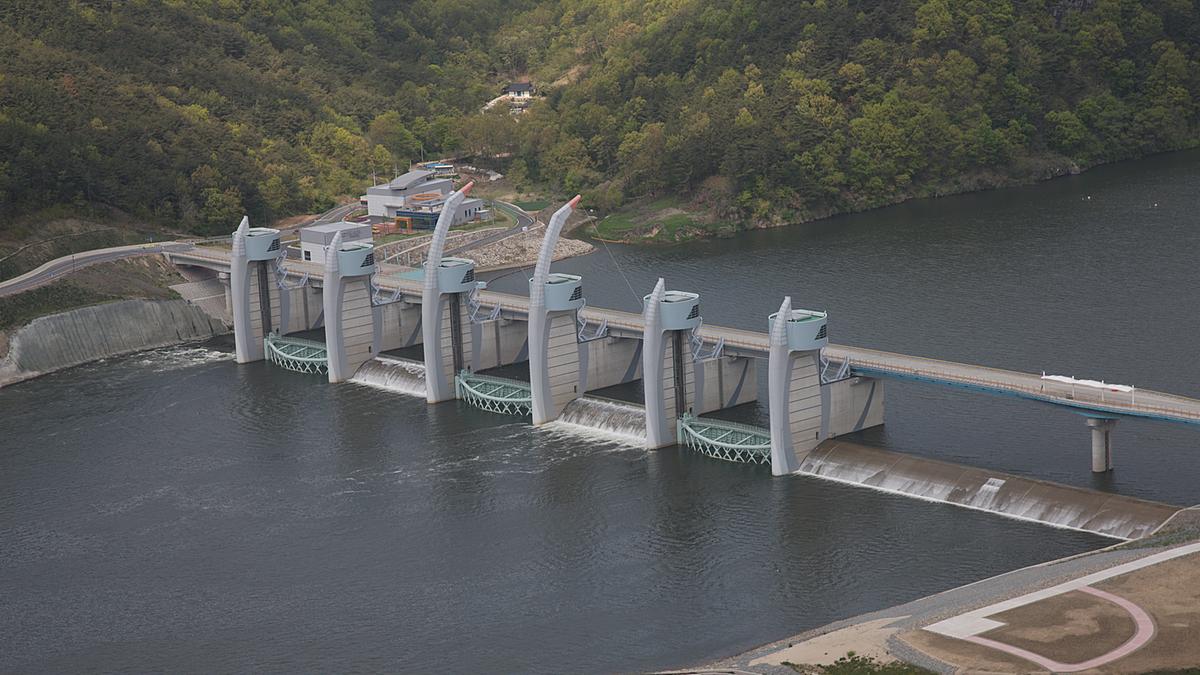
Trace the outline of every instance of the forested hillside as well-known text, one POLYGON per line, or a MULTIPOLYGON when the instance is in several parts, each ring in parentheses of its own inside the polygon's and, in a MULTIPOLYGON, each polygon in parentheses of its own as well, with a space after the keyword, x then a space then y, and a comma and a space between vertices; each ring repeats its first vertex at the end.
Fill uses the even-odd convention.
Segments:
POLYGON ((402 3, 373 3, 368 0, 116 1, 7 0, 0 4, 0 205, 2 217, 56 203, 104 203, 156 221, 174 221, 203 232, 225 231, 246 211, 256 220, 323 209, 339 195, 358 195, 375 171, 382 177, 427 153, 433 156, 457 144, 458 117, 494 95, 485 40, 499 20, 523 6, 510 0, 418 0, 402 3))
POLYGON ((671 192, 697 197, 732 218, 755 223, 787 222, 923 196, 1038 179, 1089 165, 1197 144, 1200 134, 1200 10, 1193 0, 914 0, 778 2, 767 0, 419 0, 403 3, 362 0, 187 0, 138 2, 10 0, 0 8, 0 199, 7 216, 54 203, 104 203, 150 219, 211 231, 225 230, 243 210, 260 219, 321 209, 339 195, 356 195, 375 171, 383 175, 425 155, 464 153, 521 181, 563 191, 583 190, 591 206, 609 210, 639 196, 671 192), (546 97, 521 116, 478 111, 508 79, 531 75, 546 97))

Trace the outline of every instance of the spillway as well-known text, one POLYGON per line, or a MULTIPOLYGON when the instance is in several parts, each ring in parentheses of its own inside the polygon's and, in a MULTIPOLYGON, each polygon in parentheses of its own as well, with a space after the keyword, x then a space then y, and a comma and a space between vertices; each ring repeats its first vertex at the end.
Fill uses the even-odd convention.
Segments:
POLYGON ((1139 538, 1151 533, 1178 510, 1175 506, 982 469, 891 452, 877 448, 839 441, 831 441, 821 445, 804 460, 798 473, 848 484, 995 513, 1015 518, 1127 540, 1139 538))
MULTIPOLYGON (((877 448, 836 440, 824 443, 806 457, 797 473, 814 477, 920 499, 944 503, 1063 528, 1087 532, 1124 540, 1136 539, 1151 533, 1179 509, 1170 505, 1064 485, 989 470, 897 453, 877 448)), ((559 419, 545 426, 545 430, 577 435, 583 434, 640 447, 645 445, 645 410, 640 404, 585 395, 567 405, 559 419)), ((386 356, 367 361, 354 376, 353 382, 411 396, 425 397, 424 363, 386 356)))
POLYGON ((364 363, 355 374, 351 381, 356 383, 374 387, 397 393, 420 397, 426 397, 425 368, 423 363, 405 359, 381 356, 364 363))
POLYGON ((546 428, 570 432, 581 432, 598 434, 608 439, 639 446, 645 445, 645 412, 642 405, 614 400, 584 396, 569 403, 558 420, 546 425, 546 428))

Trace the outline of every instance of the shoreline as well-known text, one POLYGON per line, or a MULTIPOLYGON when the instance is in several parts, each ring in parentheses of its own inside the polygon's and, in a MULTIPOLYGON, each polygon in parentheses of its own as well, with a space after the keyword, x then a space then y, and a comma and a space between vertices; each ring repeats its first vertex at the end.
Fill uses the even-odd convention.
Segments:
MULTIPOLYGON (((589 233, 586 238, 607 243, 653 247, 668 246, 726 238, 734 238, 749 232, 815 224, 841 217, 852 216, 895 207, 915 202, 932 201, 955 197, 1032 187, 1066 178, 1079 176, 1110 167, 1190 152, 1200 152, 1200 141, 1192 146, 1131 157, 1081 167, 1074 163, 1051 175, 1025 180, 1015 179, 984 187, 957 189, 925 196, 910 196, 874 206, 844 210, 827 210, 818 215, 780 222, 758 224, 750 220, 726 221, 733 223, 736 229, 730 234, 724 235, 705 230, 674 241, 659 241, 644 237, 625 239, 608 239, 589 233)), ((605 216, 626 213, 637 206, 632 203, 618 208, 605 216)), ((713 216, 711 207, 686 212, 706 216, 713 216)))
POLYGON ((1119 542, 1068 556, 1020 567, 898 604, 834 621, 718 659, 695 664, 682 671, 728 670, 769 675, 795 673, 795 669, 772 662, 787 659, 780 655, 790 650, 794 654, 808 654, 825 649, 831 649, 820 656, 821 661, 798 661, 797 665, 828 664, 852 651, 858 654, 915 665, 939 672, 955 673, 957 667, 939 660, 904 641, 899 635, 959 614, 1034 591, 1044 590, 1077 578, 1200 540, 1196 524, 1200 522, 1200 505, 1182 508, 1153 532, 1142 539, 1119 542))

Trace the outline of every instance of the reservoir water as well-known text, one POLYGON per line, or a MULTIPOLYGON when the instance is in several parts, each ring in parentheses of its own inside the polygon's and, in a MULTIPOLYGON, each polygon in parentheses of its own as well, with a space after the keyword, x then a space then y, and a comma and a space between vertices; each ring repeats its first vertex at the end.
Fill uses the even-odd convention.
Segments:
MULTIPOLYGON (((0 670, 9 672, 146 670, 201 671, 611 672, 673 667, 717 658, 835 620, 894 604, 1011 569, 1105 545, 1112 540, 805 477, 771 479, 766 468, 721 463, 675 448, 653 453, 563 425, 543 430, 455 403, 429 407, 418 398, 359 384, 335 385, 261 364, 236 366, 228 341, 114 358, 0 390, 0 670)), ((839 342, 1035 371, 1050 370, 1198 396, 1195 350, 1200 153, 1182 153, 1111 167, 1029 188, 917 203, 724 241, 655 249, 610 247, 555 268, 583 274, 590 304, 630 309, 660 274, 671 287, 701 292, 707 322, 761 329, 786 292, 801 306, 830 310, 832 338, 839 342)), ((856 440, 897 450, 1180 504, 1199 502, 1196 429, 1124 420, 1115 431, 1117 472, 1100 480, 1089 475, 1087 427, 1078 415, 1026 402, 889 382, 887 426, 856 440)), ((500 290, 521 289, 522 273, 494 280, 500 290)))

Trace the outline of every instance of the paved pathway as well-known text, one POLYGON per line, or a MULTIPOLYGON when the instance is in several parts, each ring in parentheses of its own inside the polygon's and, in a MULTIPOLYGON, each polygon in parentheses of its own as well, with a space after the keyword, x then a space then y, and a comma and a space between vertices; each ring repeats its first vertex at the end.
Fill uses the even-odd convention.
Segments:
POLYGON ((159 242, 92 250, 61 257, 46 263, 33 270, 15 278, 0 283, 0 297, 6 296, 34 289, 50 283, 77 270, 91 265, 145 255, 152 255, 170 251, 183 251, 192 247, 191 243, 169 242, 159 242))
POLYGON ((1200 552, 1200 542, 1173 548, 1089 574, 1046 588, 1001 601, 930 624, 924 630, 949 637, 968 641, 1017 656, 1054 672, 1077 672, 1096 668, 1129 655, 1149 642, 1154 637, 1154 624, 1150 617, 1142 608, 1122 597, 1090 587, 1094 584, 1173 559, 1200 552), (1130 615, 1136 626, 1135 634, 1119 647, 1107 653, 1080 663, 1061 663, 1024 649, 981 636, 985 633, 1007 625, 989 617, 1064 594, 1073 591, 1080 591, 1098 597, 1121 607, 1130 615))
MULTIPOLYGON (((910 647, 895 636, 953 616, 964 614, 981 605, 994 603, 1039 589, 1070 582, 1089 574, 1108 570, 1155 555, 1164 549, 1121 548, 1103 550, 1027 567, 929 596, 904 604, 840 621, 775 642, 708 666, 738 668, 757 673, 775 675, 794 675, 795 671, 780 663, 796 659, 808 641, 835 637, 838 632, 851 632, 861 627, 870 627, 876 641, 896 658, 939 672, 954 673, 954 668, 910 647)), ((829 654, 833 658, 844 655, 845 649, 837 654, 829 654)))

